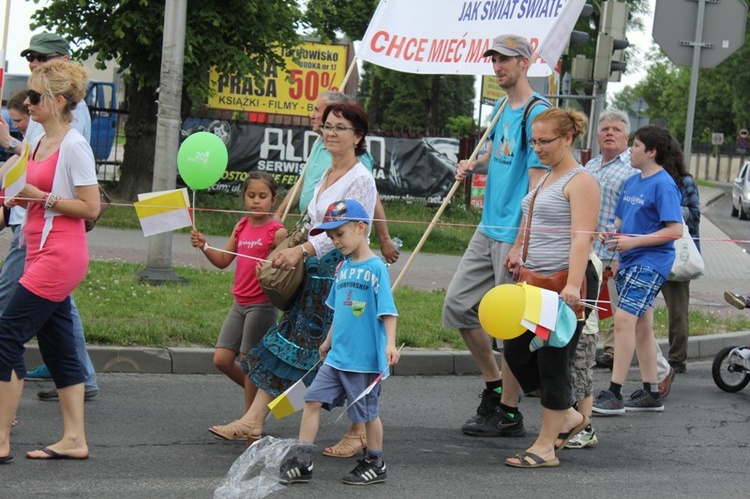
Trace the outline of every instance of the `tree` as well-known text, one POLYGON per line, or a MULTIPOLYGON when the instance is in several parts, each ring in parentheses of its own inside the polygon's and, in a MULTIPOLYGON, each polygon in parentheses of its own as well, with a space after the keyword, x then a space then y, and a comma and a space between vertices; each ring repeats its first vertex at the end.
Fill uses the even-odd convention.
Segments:
MULTIPOLYGON (((137 193, 150 191, 152 182, 158 95, 165 2, 156 0, 85 1, 75 0, 56 0, 36 12, 33 18, 33 27, 43 27, 67 37, 78 46, 73 55, 84 59, 95 54, 101 66, 107 61, 116 60, 126 76, 126 95, 129 113, 126 128, 126 142, 120 182, 115 193, 119 197, 132 200, 137 193)), ((183 116, 187 116, 194 104, 204 103, 209 91, 209 69, 216 65, 230 73, 249 74, 256 78, 262 78, 262 70, 269 65, 285 66, 279 51, 288 50, 299 44, 300 39, 296 29, 301 23, 301 13, 295 0, 190 0, 186 23, 183 88, 183 116)))
POLYGON ((353 39, 362 40, 379 0, 309 0, 305 14, 306 21, 320 36, 329 41, 335 40, 338 32, 342 32, 353 39))
POLYGON ((445 127, 450 118, 460 116, 471 117, 473 113, 473 103, 475 95, 474 76, 436 75, 424 75, 404 73, 366 64, 360 94, 369 112, 373 126, 385 130, 412 130, 416 132, 422 130, 428 133, 436 133, 445 127))

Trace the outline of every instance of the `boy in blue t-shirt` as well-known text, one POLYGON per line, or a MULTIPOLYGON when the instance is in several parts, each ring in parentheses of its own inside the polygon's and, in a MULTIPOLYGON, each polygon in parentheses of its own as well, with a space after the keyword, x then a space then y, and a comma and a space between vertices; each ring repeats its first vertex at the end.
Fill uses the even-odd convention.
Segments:
MULTIPOLYGON (((368 235, 370 220, 366 210, 355 200, 347 199, 330 204, 321 225, 311 230, 310 235, 326 232, 337 248, 347 257, 338 270, 326 304, 335 311, 331 331, 319 349, 321 358, 326 360, 305 395, 305 404, 299 436, 300 440, 313 444, 318 431, 321 406, 330 409, 345 397, 352 402, 378 379, 381 373, 386 377, 390 366, 398 362, 400 355, 395 345, 397 312, 391 291, 388 269, 369 247, 368 235)), ((347 484, 364 485, 383 482, 386 478, 386 468, 382 455, 383 429, 379 413, 379 385, 350 407, 347 414, 353 423, 365 423, 368 447, 366 456, 342 481, 347 484)), ((312 445, 299 448, 296 455, 281 466, 280 484, 307 483, 312 477, 312 445)))
POLYGON ((674 259, 674 239, 682 236, 681 194, 670 174, 665 169, 671 166, 670 156, 683 153, 675 149, 668 131, 660 127, 650 125, 636 130, 630 160, 633 167, 641 171, 640 175, 631 176, 625 183, 615 210, 616 233, 602 233, 599 238, 608 248, 620 252, 620 266, 615 278, 619 299, 614 317, 615 335, 614 362, 610 387, 599 394, 593 404, 593 412, 606 415, 618 415, 630 411, 664 411, 663 399, 658 389, 653 330, 654 299, 670 272, 674 259), (644 387, 636 391, 624 402, 621 393, 634 351, 637 355, 644 387))

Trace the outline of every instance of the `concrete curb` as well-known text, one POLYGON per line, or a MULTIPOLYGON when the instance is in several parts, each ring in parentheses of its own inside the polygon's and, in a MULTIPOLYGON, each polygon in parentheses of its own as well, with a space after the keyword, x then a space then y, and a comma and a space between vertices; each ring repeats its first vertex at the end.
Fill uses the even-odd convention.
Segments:
MULTIPOLYGON (((168 348, 118 347, 90 346, 88 351, 97 372, 110 372, 152 374, 219 374, 212 361, 214 348, 168 348)), ((393 375, 410 376, 447 375, 478 375, 480 372, 468 351, 420 351, 403 351, 399 364, 393 368, 393 375)), ((741 332, 701 336, 689 338, 688 345, 688 356, 689 360, 709 359, 726 346, 750 345, 750 331, 741 332)), ((25 360, 27 366, 36 366, 42 362, 37 345, 27 345, 25 360)), ((668 340, 660 340, 659 343, 665 356, 668 350, 668 340)))
POLYGON ((704 196, 701 200, 701 211, 723 197, 725 193, 721 190, 717 188, 709 187, 703 187, 702 190, 704 196))

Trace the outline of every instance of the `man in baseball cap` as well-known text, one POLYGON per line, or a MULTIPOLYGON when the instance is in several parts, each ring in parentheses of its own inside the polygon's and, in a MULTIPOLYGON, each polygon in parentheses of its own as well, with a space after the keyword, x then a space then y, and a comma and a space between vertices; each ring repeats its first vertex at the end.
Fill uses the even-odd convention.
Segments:
MULTIPOLYGON (((35 63, 39 64, 55 58, 64 57, 69 58, 70 54, 69 44, 65 39, 58 35, 48 32, 44 32, 32 36, 29 47, 21 52, 21 57, 25 57, 29 61, 30 66, 35 63)), ((35 68, 31 67, 32 71, 35 68)))
POLYGON ((507 56, 517 56, 524 57, 531 60, 533 52, 533 48, 526 38, 516 35, 510 34, 507 34, 496 37, 493 41, 492 47, 485 51, 483 55, 485 57, 489 57, 494 54, 499 54, 507 56))
POLYGON ((481 222, 470 242, 446 292, 443 310, 443 327, 458 329, 481 373, 485 384, 479 407, 460 429, 467 435, 483 437, 519 437, 525 434, 522 414, 518 406, 521 387, 508 366, 505 357, 501 358, 502 372, 494 356, 491 341, 481 326, 477 311, 484 294, 495 286, 514 282, 512 272, 519 263, 518 250, 513 251, 522 217, 521 201, 531 185, 535 187, 546 171, 532 147, 528 145, 533 119, 550 104, 530 87, 527 75, 533 53, 532 45, 524 37, 513 34, 504 34, 494 39, 491 46, 484 54, 490 61, 499 86, 506 91, 506 98, 497 101, 492 115, 500 114, 488 137, 489 148, 473 161, 462 160, 457 165, 456 180, 462 181, 479 166, 487 169, 487 184, 481 222))
MULTIPOLYGON (((33 72, 36 68, 50 60, 57 59, 70 60, 70 50, 68 42, 60 36, 49 32, 44 32, 32 36, 29 47, 21 52, 21 56, 27 59, 30 71, 33 72)), ((72 125, 90 142, 91 119, 88 108, 85 102, 81 101, 73 111, 74 119, 72 125)), ((10 135, 10 127, 4 120, 0 119, 0 144, 7 152, 20 155, 23 150, 24 141, 20 141, 10 135)), ((29 144, 35 144, 38 139, 44 132, 43 128, 32 119, 26 132, 25 142, 29 144)), ((2 298, 0 298, 0 305, 2 305, 2 298)), ((19 213, 24 212, 20 208, 19 213)), ((2 280, 0 277, 0 289, 2 280)))

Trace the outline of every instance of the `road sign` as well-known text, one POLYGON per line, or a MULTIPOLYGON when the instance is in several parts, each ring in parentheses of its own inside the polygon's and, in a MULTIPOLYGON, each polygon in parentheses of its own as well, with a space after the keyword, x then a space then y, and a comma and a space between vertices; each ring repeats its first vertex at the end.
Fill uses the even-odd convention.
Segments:
MULTIPOLYGON (((740 47, 744 42, 747 7, 742 0, 706 0, 702 35, 700 39, 700 68, 714 68, 740 47)), ((696 21, 698 16, 699 2, 695 0, 657 0, 654 14, 653 37, 674 64, 691 67, 696 39, 696 21)))
POLYGON ((712 133, 712 145, 723 145, 724 141, 724 134, 722 133, 712 133))
POLYGON ((630 109, 637 115, 644 113, 649 107, 645 100, 639 97, 636 101, 631 104, 630 109))

